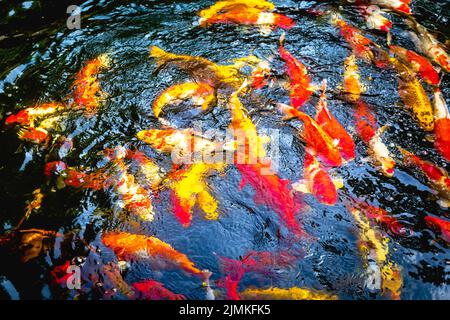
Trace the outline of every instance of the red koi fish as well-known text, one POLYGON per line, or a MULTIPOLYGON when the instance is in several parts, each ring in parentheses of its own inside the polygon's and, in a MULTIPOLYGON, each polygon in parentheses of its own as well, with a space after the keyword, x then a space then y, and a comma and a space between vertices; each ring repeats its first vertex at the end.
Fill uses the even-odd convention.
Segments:
POLYGON ((305 66, 290 53, 286 50, 285 50, 283 45, 284 39, 284 33, 280 38, 280 45, 279 49, 280 55, 286 64, 287 72, 290 78, 290 98, 292 106, 297 109, 303 106, 310 98, 312 94, 315 90, 311 84, 311 81, 305 66))
POLYGON ((229 11, 225 13, 215 15, 210 17, 206 19, 200 19, 200 26, 222 23, 227 24, 254 25, 255 26, 270 27, 281 28, 286 30, 290 30, 295 24, 294 20, 282 14, 274 13, 270 12, 266 12, 256 8, 240 8, 242 9, 229 11))
POLYGON ((119 260, 126 261, 136 260, 143 257, 148 259, 155 258, 161 262, 166 262, 165 267, 172 268, 179 268, 188 273, 204 278, 207 273, 209 277, 209 271, 198 269, 192 261, 184 254, 177 251, 170 245, 155 237, 147 237, 143 235, 132 234, 123 232, 107 232, 102 235, 102 240, 103 244, 113 250, 119 260))
POLYGON ((446 241, 448 243, 450 243, 450 222, 446 220, 439 218, 431 216, 427 216, 426 218, 425 216, 425 220, 428 225, 433 228, 437 228, 436 227, 440 229, 442 239, 446 241))
POLYGON ((52 161, 54 162, 50 162, 46 163, 44 170, 44 174, 47 178, 51 178, 52 175, 56 173, 59 174, 66 170, 67 169, 67 165, 62 161, 52 161))
POLYGON ((295 216, 300 207, 296 200, 294 200, 292 193, 288 186, 290 181, 281 178, 271 170, 270 165, 257 163, 255 164, 235 164, 242 176, 240 187, 242 190, 247 181, 252 186, 255 191, 255 195, 254 200, 256 204, 263 204, 271 208, 279 215, 280 219, 284 222, 288 229, 298 235, 303 235, 304 232, 297 222, 295 216))
POLYGON ((391 45, 389 48, 396 56, 401 62, 409 66, 415 73, 419 74, 422 79, 429 84, 433 86, 439 85, 440 79, 438 73, 431 63, 427 59, 413 51, 397 46, 391 45))
POLYGON ((406 229, 403 224, 399 222, 396 218, 392 216, 385 210, 381 208, 370 205, 358 199, 351 198, 350 203, 351 201, 351 207, 358 210, 366 216, 369 220, 373 220, 385 227, 389 228, 390 231, 396 235, 402 236, 406 236, 406 229))
POLYGON ((436 88, 434 92, 434 115, 435 121, 434 125, 435 141, 435 147, 446 160, 450 162, 450 115, 444 98, 439 88, 436 88))
MULTIPOLYGON (((306 151, 304 163, 304 173, 305 181, 300 181, 292 185, 292 188, 297 191, 305 193, 310 193, 321 203, 328 205, 335 205, 338 199, 338 196, 335 183, 331 178, 326 170, 320 164, 315 157, 306 151)), ((342 185, 338 185, 339 188, 342 185)))
POLYGON ((322 93, 319 100, 318 104, 316 106, 317 113, 316 114, 316 120, 317 122, 331 138, 337 141, 337 146, 342 156, 345 160, 350 161, 355 158, 355 144, 353 139, 345 129, 331 113, 327 106, 326 94, 325 94, 327 82, 324 79, 322 87, 322 93))
POLYGON ((287 119, 295 117, 299 119, 303 122, 304 126, 303 132, 299 136, 305 141, 313 154, 317 156, 328 166, 332 166, 334 167, 342 165, 342 157, 337 146, 337 141, 332 139, 319 124, 308 115, 289 106, 281 104, 278 104, 279 109, 285 114, 287 119))
POLYGON ((411 165, 418 168, 425 176, 428 180, 430 187, 436 191, 441 198, 438 202, 442 207, 450 207, 450 179, 446 170, 435 165, 428 161, 423 160, 417 156, 409 152, 404 149, 399 147, 400 152, 403 154, 405 161, 406 165, 411 165))
POLYGON ((131 284, 137 292, 137 298, 143 300, 186 300, 185 296, 180 294, 176 294, 165 288, 163 284, 159 282, 152 280, 147 280, 131 284))

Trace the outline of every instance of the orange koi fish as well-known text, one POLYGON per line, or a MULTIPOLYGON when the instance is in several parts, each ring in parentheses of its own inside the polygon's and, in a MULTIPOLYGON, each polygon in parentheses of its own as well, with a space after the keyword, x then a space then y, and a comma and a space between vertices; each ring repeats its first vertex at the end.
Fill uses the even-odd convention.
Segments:
POLYGON ((259 163, 252 164, 235 164, 242 177, 240 188, 242 190, 247 182, 251 185, 255 192, 254 201, 257 205, 263 204, 269 207, 276 212, 289 230, 295 234, 300 235, 304 235, 304 232, 297 222, 295 216, 300 209, 299 203, 295 200, 289 187, 290 181, 282 179, 270 169, 270 165, 259 163))
POLYGON ((252 289, 248 288, 238 294, 245 300, 336 300, 339 298, 335 295, 332 295, 309 289, 303 288, 294 287, 286 289, 282 288, 271 287, 266 289, 252 289))
POLYGON ((52 102, 48 103, 38 104, 36 106, 27 108, 18 112, 17 114, 11 115, 6 118, 5 123, 7 125, 17 124, 22 126, 35 127, 35 122, 39 119, 53 114, 64 109, 66 107, 62 103, 56 102, 52 102))
POLYGON ((342 166, 342 158, 338 148, 337 147, 337 141, 333 140, 318 123, 306 114, 286 105, 278 104, 279 109, 285 114, 287 118, 291 118, 295 117, 301 120, 305 126, 300 136, 307 144, 307 146, 313 154, 318 156, 327 166, 342 166))
MULTIPOLYGON (((213 16, 207 19, 201 18, 199 22, 200 26, 222 23, 229 24, 251 25, 255 26, 280 28, 288 30, 295 26, 295 21, 285 15, 276 13, 263 11, 255 8, 242 8, 213 16)), ((264 30, 264 32, 270 32, 265 30, 264 30)))
POLYGON ((38 144, 44 144, 48 142, 50 138, 48 131, 42 128, 38 127, 39 128, 24 128, 20 130, 19 129, 18 135, 19 139, 30 142, 38 144))
POLYGON ((150 46, 150 57, 156 60, 157 67, 157 71, 169 65, 173 65, 182 71, 188 73, 196 83, 205 83, 216 89, 221 88, 228 88, 230 87, 236 89, 242 85, 244 78, 240 71, 244 66, 257 64, 261 61, 254 56, 245 57, 235 60, 234 64, 230 65, 219 65, 202 57, 185 55, 178 55, 173 53, 167 52, 156 46, 150 46))
POLYGON ((171 196, 174 214, 184 227, 189 227, 192 217, 192 210, 196 203, 205 214, 205 218, 209 220, 217 220, 219 215, 218 206, 218 202, 211 194, 205 178, 215 172, 223 172, 226 164, 220 163, 209 164, 205 163, 194 163, 186 169, 176 171, 171 177, 171 181, 168 183, 172 191, 171 196))
POLYGON ((411 1, 412 0, 357 0, 355 3, 358 5, 365 4, 369 3, 377 6, 395 11, 409 15, 411 14, 411 10, 409 6, 411 1))
POLYGON ((442 239, 446 241, 448 243, 450 243, 450 222, 446 220, 439 218, 431 216, 426 216, 425 219, 426 222, 430 227, 435 228, 437 227, 440 230, 442 239))
POLYGON ((275 9, 274 4, 268 1, 262 0, 222 0, 224 1, 219 1, 213 5, 207 8, 202 10, 199 12, 200 20, 200 24, 218 14, 232 11, 243 10, 250 8, 258 9, 260 10, 271 11, 275 9))
POLYGON ((377 130, 376 127, 376 119, 365 103, 360 99, 356 104, 356 109, 354 114, 356 129, 358 136, 368 145, 368 153, 375 166, 379 168, 385 176, 392 177, 394 173, 395 161, 392 157, 387 147, 381 139, 381 135, 384 131, 386 127, 382 127, 377 130))
POLYGON ((370 290, 380 290, 382 295, 387 294, 392 300, 400 300, 401 289, 403 281, 400 267, 393 263, 388 261, 389 248, 388 244, 389 238, 385 237, 379 230, 373 228, 365 214, 357 207, 350 207, 349 210, 353 216, 360 231, 358 242, 358 247, 362 255, 367 274, 366 287, 370 290))
POLYGON ((421 56, 413 51, 397 46, 391 45, 389 48, 401 62, 409 66, 415 73, 419 74, 422 79, 429 84, 433 86, 439 85, 440 79, 438 73, 430 62, 425 58, 421 56))
POLYGON ((267 61, 261 61, 256 67, 253 71, 251 75, 251 86, 255 89, 260 89, 262 88, 269 82, 271 71, 270 63, 267 61))
POLYGON ((429 32, 426 28, 415 21, 408 20, 407 23, 417 31, 416 33, 411 32, 410 34, 413 41, 416 47, 421 53, 425 55, 435 63, 442 67, 446 72, 450 72, 450 59, 442 44, 429 32))
POLYGON ((434 92, 434 98, 433 102, 434 106, 434 112, 435 124, 434 128, 435 138, 435 147, 446 160, 450 162, 450 115, 444 98, 439 88, 436 88, 434 92))
POLYGON ((446 170, 435 165, 428 161, 423 160, 417 156, 409 152, 404 149, 399 147, 400 151, 404 157, 406 164, 416 167, 423 173, 428 180, 428 183, 431 188, 434 189, 441 198, 438 202, 442 207, 450 207, 450 179, 446 170))
POLYGON ((137 299, 144 300, 186 300, 185 296, 180 294, 176 294, 165 288, 163 284, 159 282, 152 280, 147 280, 131 284, 137 293, 137 299))
POLYGON ((393 27, 392 22, 383 15, 384 12, 378 6, 374 5, 369 6, 362 9, 364 17, 366 21, 367 27, 371 29, 379 30, 384 32, 389 33, 391 28, 393 27))
POLYGON ((284 39, 284 33, 280 38, 280 45, 279 49, 280 55, 286 64, 287 72, 290 78, 290 98, 292 106, 297 109, 304 105, 310 98, 315 89, 311 84, 311 81, 305 66, 290 53, 286 50, 285 50, 283 45, 284 39))
POLYGON ((100 84, 97 78, 101 70, 108 67, 110 63, 110 59, 105 53, 96 58, 89 60, 77 75, 74 84, 74 90, 73 95, 75 104, 80 108, 83 108, 87 114, 91 115, 96 113, 99 107, 101 98, 105 95, 101 90, 100 84))
POLYGON ((300 181, 293 184, 292 188, 297 191, 305 193, 310 193, 321 203, 328 205, 335 205, 338 199, 338 196, 336 188, 342 186, 342 183, 336 182, 333 181, 326 170, 321 165, 313 155, 306 151, 304 163, 304 173, 305 181, 300 181))
POLYGON ((358 199, 352 198, 350 200, 352 208, 355 208, 365 215, 367 219, 375 221, 381 225, 387 227, 390 231, 396 235, 402 236, 406 235, 407 230, 396 218, 391 216, 387 211, 381 208, 370 205, 358 199))
POLYGON ((165 90, 157 97, 152 106, 154 114, 158 118, 164 106, 168 104, 177 104, 182 101, 190 98, 195 106, 201 106, 202 110, 204 111, 208 109, 215 103, 216 99, 215 92, 214 88, 209 85, 205 83, 188 82, 180 84, 174 85, 165 90))
POLYGON ((316 121, 331 138, 335 141, 337 141, 337 146, 342 155, 345 160, 350 161, 355 158, 355 144, 353 139, 346 130, 330 112, 327 105, 326 94, 325 92, 327 83, 324 79, 322 87, 322 93, 320 97, 319 101, 316 106, 317 113, 316 114, 316 121))
POLYGON ((356 59, 354 55, 349 55, 351 56, 347 57, 344 63, 344 83, 343 87, 345 95, 346 100, 353 103, 359 100, 362 93, 364 93, 366 90, 360 81, 359 69, 356 63, 356 59))
POLYGON ((166 262, 165 267, 173 269, 174 268, 179 268, 186 272, 202 278, 204 277, 205 271, 198 269, 192 261, 184 254, 177 251, 170 245, 155 237, 149 237, 142 235, 133 234, 122 232, 107 232, 102 235, 102 240, 103 244, 113 250, 120 261, 130 261, 142 258, 155 259, 166 262))

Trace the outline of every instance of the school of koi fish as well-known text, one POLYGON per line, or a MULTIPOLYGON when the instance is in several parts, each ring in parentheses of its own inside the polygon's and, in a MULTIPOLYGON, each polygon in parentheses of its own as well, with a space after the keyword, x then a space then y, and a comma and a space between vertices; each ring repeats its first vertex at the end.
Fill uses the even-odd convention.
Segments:
MULTIPOLYGON (((109 120, 101 114, 118 95, 116 87, 103 84, 104 75, 114 71, 117 59, 112 52, 102 53, 86 62, 73 77, 69 95, 54 100, 44 97, 31 105, 19 105, 2 119, 5 134, 12 134, 29 153, 41 153, 40 176, 22 207, 23 212, 0 234, 0 253, 15 257, 21 266, 44 258, 50 269, 44 279, 60 299, 117 299, 176 300, 187 299, 264 300, 411 299, 401 293, 412 281, 403 264, 413 260, 395 258, 395 243, 405 243, 425 229, 430 229, 430 250, 441 260, 448 276, 450 236, 450 178, 444 167, 450 162, 450 115, 444 95, 443 79, 450 70, 450 61, 445 44, 414 17, 414 0, 362 0, 315 3, 294 18, 266 0, 223 0, 199 10, 194 25, 200 38, 203 32, 221 32, 222 28, 232 28, 238 39, 240 31, 253 34, 249 41, 264 39, 272 46, 272 56, 247 54, 230 61, 216 61, 188 52, 172 52, 166 48, 171 35, 152 40, 147 48, 151 70, 145 70, 149 77, 165 77, 153 100, 145 102, 148 121, 127 127, 125 134, 133 136, 124 144, 109 145, 94 139, 88 147, 99 151, 80 164, 81 156, 71 157, 77 150, 77 136, 69 132, 95 131, 98 123, 109 120), (349 192, 351 166, 358 162, 373 167, 373 181, 383 185, 407 173, 419 183, 436 210, 434 214, 418 215, 413 225, 396 210, 394 200, 377 200, 372 188, 362 184, 361 197, 349 192), (304 15, 334 29, 347 56, 327 63, 340 65, 340 84, 329 80, 327 73, 302 56, 302 50, 290 37, 304 15), (318 233, 321 215, 310 215, 315 208, 325 211, 340 208, 339 218, 352 225, 353 243, 346 243, 357 255, 337 254, 355 269, 348 275, 313 282, 323 261, 317 255, 309 270, 298 267, 301 261, 316 255, 314 248, 337 240, 326 234, 343 232, 340 224, 318 233), (49 201, 58 197, 69 202, 71 193, 89 196, 101 205, 79 199, 93 221, 82 230, 50 229, 32 223, 49 201), (230 224, 224 232, 232 233, 238 228, 256 238, 255 231, 245 229, 239 222, 243 215, 260 219, 262 234, 275 244, 271 250, 251 249, 244 253, 232 248, 245 240, 235 239, 224 245, 230 248, 222 253, 215 252, 211 233, 202 236, 203 228, 211 228, 211 232, 230 224), (265 121, 254 121, 254 112, 269 114, 266 124, 273 119, 292 139, 287 149, 279 150, 279 158, 296 153, 298 158, 285 166, 297 179, 287 179, 285 171, 274 168, 275 157, 267 148, 275 137, 260 130, 265 121), (396 117, 379 117, 379 106, 370 103, 372 79, 359 70, 382 73, 394 85, 399 99, 393 108, 402 114, 396 117), (406 125, 423 135, 425 144, 434 149, 441 162, 435 163, 424 153, 413 153, 405 138, 405 145, 391 143, 388 132, 406 125), (181 106, 199 120, 211 116, 220 118, 215 129, 232 133, 227 139, 214 139, 183 119, 185 113, 177 111, 181 106), (183 238, 186 245, 180 247, 158 234, 159 228, 183 238), (208 259, 189 248, 190 241, 200 241, 209 254, 208 259), (73 290, 70 285, 74 280, 73 265, 80 269, 81 285, 73 290), (359 27, 347 17, 348 12, 356 12, 363 27, 359 27), (242 180, 237 185, 226 179, 231 170, 242 180), (236 200, 235 204, 217 197, 218 189, 236 200), (396 23, 408 26, 408 33, 394 33, 396 23), (399 36, 406 36, 415 47, 407 50, 399 36), (350 121, 340 121, 340 107, 350 114, 350 121), (163 225, 161 215, 170 215, 175 223, 163 225), (294 272, 294 279, 283 281, 283 274, 294 272), (233 216, 224 206, 238 206, 233 216), (179 285, 168 282, 166 274, 173 276, 179 285), (189 290, 182 286, 187 280, 195 285, 189 290), (69 129, 67 123, 75 120, 76 126, 69 129), (171 75, 181 73, 184 79, 171 75)), ((437 285, 443 288, 439 298, 450 298, 449 277, 436 277, 437 285)), ((11 288, 15 280, 7 281, 0 271, 0 283, 11 288)), ((415 197, 417 182, 408 185, 411 199, 415 197)), ((224 43, 221 50, 226 50, 235 43, 224 43)), ((58 220, 58 209, 53 207, 53 218, 58 220)), ((335 259, 333 268, 339 268, 339 261, 335 259)), ((132 120, 120 119, 123 125, 132 120)))

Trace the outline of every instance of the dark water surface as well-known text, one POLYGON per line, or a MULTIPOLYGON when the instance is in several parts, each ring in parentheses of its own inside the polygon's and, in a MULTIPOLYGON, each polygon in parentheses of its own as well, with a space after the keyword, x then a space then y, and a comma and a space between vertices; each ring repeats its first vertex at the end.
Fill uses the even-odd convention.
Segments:
MULTIPOLYGON (((8 112, 16 112, 39 101, 61 100, 70 95, 74 76, 87 61, 103 53, 109 54, 112 60, 111 67, 100 74, 102 88, 109 96, 96 116, 88 118, 75 114, 66 119, 60 132, 74 141, 74 148, 64 160, 68 165, 94 168, 101 165, 100 151, 120 145, 137 147, 164 167, 170 168, 170 158, 153 150, 135 137, 138 131, 161 126, 153 116, 151 105, 157 94, 169 86, 186 80, 187 76, 172 68, 153 76, 154 65, 148 56, 149 45, 156 45, 170 52, 202 56, 220 64, 252 54, 262 58, 273 57, 274 72, 283 79, 283 64, 277 53, 280 31, 264 37, 254 28, 218 25, 202 29, 195 25, 198 11, 211 5, 214 1, 127 1, 103 0, 82 2, 81 30, 69 30, 65 24, 65 4, 50 6, 37 1, 17 2, 1 9, 2 29, 0 36, 0 118, 2 125, 8 112)), ((46 187, 44 203, 24 224, 22 228, 39 228, 73 235, 71 243, 56 247, 26 264, 20 263, 13 254, 2 254, 0 268, 0 298, 65 299, 74 295, 50 284, 50 270, 68 260, 86 259, 83 269, 85 284, 83 297, 103 298, 102 291, 86 276, 90 273, 101 275, 101 266, 116 259, 113 253, 100 243, 101 231, 118 229, 135 232, 121 214, 115 210, 107 193, 46 187), (86 248, 86 242, 99 250, 93 253, 86 248)), ((363 143, 357 139, 357 160, 333 172, 344 178, 345 186, 341 193, 365 198, 369 203, 384 208, 413 231, 408 237, 389 236, 389 259, 401 266, 403 278, 402 299, 450 299, 450 257, 448 245, 426 226, 424 217, 430 214, 450 219, 448 210, 440 208, 427 187, 411 169, 399 165, 393 178, 386 178, 364 159, 367 155, 363 143)), ((185 230, 172 214, 168 192, 164 190, 154 202, 155 222, 140 224, 140 233, 158 237, 187 255, 201 268, 212 270, 214 280, 222 277, 218 261, 219 256, 237 259, 251 250, 276 252, 287 248, 277 237, 278 216, 268 208, 254 204, 252 188, 247 187, 239 192, 240 173, 230 165, 225 176, 212 176, 209 180, 213 193, 220 203, 221 216, 218 221, 207 221, 195 212, 191 226, 185 230)), ((306 287, 337 294, 342 299, 366 299, 383 298, 364 289, 364 270, 356 243, 358 232, 353 219, 341 201, 334 208, 318 204, 310 195, 305 197, 308 207, 303 215, 303 225, 306 231, 317 238, 316 242, 294 245, 303 251, 303 257, 287 268, 267 277, 248 274, 240 283, 241 290, 249 286, 306 287)), ((281 1, 274 1, 278 11, 296 20, 297 24, 287 35, 286 47, 307 66, 315 84, 327 77, 330 90, 329 105, 335 116, 354 134, 351 107, 332 92, 342 83, 343 63, 350 51, 334 27, 304 11, 321 1, 281 1)), ((0 233, 4 234, 19 222, 33 190, 46 183, 42 173, 45 161, 57 160, 54 152, 18 140, 14 129, 4 129, 0 135, 0 233)), ((442 159, 409 114, 398 106, 397 87, 394 74, 360 63, 361 78, 370 86, 365 99, 377 111, 379 125, 389 124, 389 128, 383 137, 392 153, 400 158, 395 146, 401 146, 449 170, 449 164, 442 159)), ((280 115, 270 109, 271 101, 290 102, 285 90, 262 89, 259 104, 246 105, 259 129, 282 129, 279 176, 295 181, 302 177, 304 148, 295 136, 295 130, 282 121, 280 115)), ((198 280, 179 271, 152 270, 144 263, 132 265, 123 278, 130 283, 152 278, 164 283, 166 287, 191 299, 205 299, 205 291, 198 280)), ((436 32, 443 43, 447 40, 450 1, 415 0, 411 7, 419 22, 436 32)), ((228 126, 229 114, 225 108, 217 108, 205 115, 185 107, 177 112, 167 112, 167 119, 180 128, 189 127, 192 120, 202 120, 205 127, 224 129, 228 126)), ((394 23, 393 38, 400 45, 413 50, 402 20, 392 14, 394 23)), ((364 23, 358 15, 347 9, 344 16, 364 30, 364 23)), ((449 76, 445 75, 441 87, 450 104, 449 76)), ((384 36, 372 33, 371 37, 381 44, 385 42, 384 36)), ((311 115, 317 96, 305 108, 311 115)), ((115 298, 125 298, 118 292, 115 298)))

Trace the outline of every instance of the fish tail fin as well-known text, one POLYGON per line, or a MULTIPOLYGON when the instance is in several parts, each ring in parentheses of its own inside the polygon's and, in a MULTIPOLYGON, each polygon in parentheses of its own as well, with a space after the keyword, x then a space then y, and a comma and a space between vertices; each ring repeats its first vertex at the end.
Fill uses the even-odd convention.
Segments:
POLYGON ((155 59, 157 67, 158 70, 162 68, 170 59, 172 54, 168 52, 167 52, 160 48, 156 46, 151 46, 150 49, 150 57, 154 59, 155 59))

